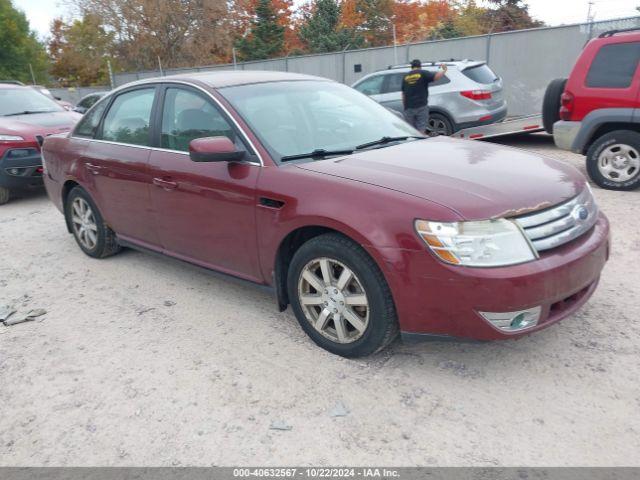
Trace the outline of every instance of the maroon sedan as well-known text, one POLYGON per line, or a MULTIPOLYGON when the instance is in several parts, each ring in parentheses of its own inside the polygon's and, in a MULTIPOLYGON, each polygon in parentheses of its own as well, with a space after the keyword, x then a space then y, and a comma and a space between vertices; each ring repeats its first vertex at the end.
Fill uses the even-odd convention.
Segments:
POLYGON ((513 338, 548 326, 577 310, 592 295, 609 252, 609 227, 582 175, 568 165, 523 151, 464 140, 426 138, 385 108, 351 88, 321 78, 273 72, 221 72, 147 80, 122 87, 95 104, 71 134, 49 137, 44 144, 45 182, 49 196, 65 216, 67 227, 85 253, 98 259, 116 253, 123 246, 158 252, 210 269, 273 288, 282 311, 290 303, 301 326, 317 344, 334 353, 351 357, 370 354, 385 347, 397 334, 462 337, 485 340, 513 338))

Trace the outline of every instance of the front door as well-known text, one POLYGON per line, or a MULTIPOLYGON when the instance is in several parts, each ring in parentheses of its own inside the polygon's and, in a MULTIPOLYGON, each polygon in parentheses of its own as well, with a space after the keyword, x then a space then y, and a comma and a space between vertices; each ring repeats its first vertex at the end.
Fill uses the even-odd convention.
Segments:
POLYGON ((188 155, 189 142, 196 138, 220 136, 227 136, 240 148, 247 149, 236 130, 224 114, 207 95, 191 87, 167 86, 163 91, 162 114, 157 116, 159 133, 156 139, 159 148, 153 150, 150 159, 150 169, 153 185, 151 192, 152 205, 155 211, 157 229, 164 252, 199 265, 239 276, 252 281, 262 281, 258 261, 255 215, 256 202, 255 189, 261 167, 257 160, 252 163, 249 151, 245 162, 219 162, 207 163, 193 162, 188 155))

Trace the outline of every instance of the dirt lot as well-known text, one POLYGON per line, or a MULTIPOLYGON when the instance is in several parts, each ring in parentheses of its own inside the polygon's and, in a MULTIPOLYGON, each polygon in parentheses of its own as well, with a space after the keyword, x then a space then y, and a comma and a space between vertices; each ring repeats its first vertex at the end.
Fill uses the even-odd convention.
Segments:
MULTIPOLYGON (((0 465, 305 465, 513 465, 542 466, 569 465, 638 465, 640 441, 640 298, 638 294, 640 241, 640 192, 616 193, 595 189, 596 197, 613 224, 613 253, 596 294, 583 310, 557 325, 522 340, 496 343, 428 343, 405 345, 397 341, 386 353, 353 362, 326 353, 311 343, 299 328, 291 312, 278 313, 273 299, 262 291, 217 278, 176 262, 131 251, 100 262, 84 256, 66 232, 62 217, 43 194, 32 194, 0 208, 0 303, 14 303, 22 309, 46 308, 45 320, 0 329, 0 465), (273 425, 292 429, 274 431, 273 425)), ((565 160, 584 171, 582 158, 556 150, 547 136, 510 140, 511 144, 565 160)))

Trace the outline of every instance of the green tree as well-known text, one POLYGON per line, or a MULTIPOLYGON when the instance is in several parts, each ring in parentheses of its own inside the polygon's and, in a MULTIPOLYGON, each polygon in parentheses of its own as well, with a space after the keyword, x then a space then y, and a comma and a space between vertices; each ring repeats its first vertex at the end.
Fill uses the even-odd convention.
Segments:
POLYGON ((487 14, 487 22, 490 32, 499 32, 538 27, 544 26, 544 22, 533 19, 530 15, 528 9, 528 5, 521 0, 490 0, 488 1, 496 7, 488 9, 487 14))
POLYGON ((23 12, 16 9, 10 0, 0 0, 0 79, 11 79, 31 83, 32 80, 29 65, 33 68, 34 74, 37 82, 43 83, 48 79, 47 75, 48 63, 46 52, 43 45, 39 42, 34 33, 30 29, 29 24, 23 12))
POLYGON ((315 53, 333 52, 342 50, 346 48, 358 48, 364 44, 364 38, 352 29, 341 26, 341 10, 340 6, 336 0, 316 0, 315 4, 312 8, 311 13, 304 16, 302 25, 299 30, 299 37, 308 52, 315 53))
POLYGON ((440 23, 433 29, 431 37, 434 39, 447 39, 460 37, 464 35, 462 31, 458 29, 453 19, 449 19, 445 21, 440 23))
POLYGON ((109 84, 107 60, 115 64, 112 55, 115 45, 113 32, 106 32, 99 18, 92 14, 85 14, 82 19, 74 20, 69 26, 60 19, 54 20, 51 29, 51 39, 49 43, 49 50, 53 63, 51 73, 63 86, 79 86, 104 85, 109 84))
POLYGON ((237 40, 236 45, 241 60, 258 60, 272 58, 282 54, 284 47, 284 36, 285 28, 278 23, 278 18, 272 4, 271 0, 260 0, 256 9, 256 16, 251 22, 251 26, 250 30, 245 37, 237 40))

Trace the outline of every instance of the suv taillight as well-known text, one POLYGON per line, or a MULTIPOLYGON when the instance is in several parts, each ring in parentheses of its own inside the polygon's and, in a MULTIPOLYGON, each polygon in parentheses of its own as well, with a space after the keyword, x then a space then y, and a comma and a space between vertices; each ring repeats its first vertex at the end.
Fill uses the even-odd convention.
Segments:
POLYGON ((468 91, 461 91, 460 94, 465 97, 474 100, 488 100, 492 98, 491 92, 487 90, 470 90, 468 91))
POLYGON ((561 96, 561 106, 559 112, 560 119, 565 121, 570 120, 574 105, 574 96, 569 92, 564 92, 561 96))

